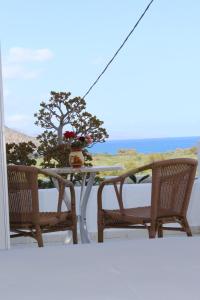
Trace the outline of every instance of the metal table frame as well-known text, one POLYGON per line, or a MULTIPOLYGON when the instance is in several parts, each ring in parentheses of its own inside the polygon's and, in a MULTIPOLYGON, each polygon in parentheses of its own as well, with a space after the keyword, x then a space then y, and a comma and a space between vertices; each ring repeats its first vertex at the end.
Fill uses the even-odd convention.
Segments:
MULTIPOLYGON (((77 173, 82 174, 81 191, 78 206, 78 221, 80 233, 81 243, 90 243, 89 233, 88 233, 86 216, 87 206, 90 195, 95 178, 97 172, 122 170, 123 168, 120 166, 99 166, 95 167, 88 167, 74 168, 70 167, 64 168, 51 168, 50 170, 56 173, 61 174, 73 174, 77 173), (89 174, 89 178, 87 184, 85 186, 87 174, 89 174)), ((69 210, 70 208, 70 204, 66 191, 64 200, 66 205, 69 210)), ((55 186, 57 187, 57 182, 54 181, 55 186)))

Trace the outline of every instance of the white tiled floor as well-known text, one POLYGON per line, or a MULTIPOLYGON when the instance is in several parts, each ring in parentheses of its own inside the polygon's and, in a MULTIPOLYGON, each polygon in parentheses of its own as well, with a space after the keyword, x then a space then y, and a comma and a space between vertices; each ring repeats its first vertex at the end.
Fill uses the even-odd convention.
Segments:
MULTIPOLYGON (((134 242, 135 240, 148 239, 148 237, 147 230, 107 230, 104 234, 104 243, 117 242, 132 240, 134 242)), ((67 243, 66 240, 66 232, 61 232, 63 233, 45 234, 43 236, 44 246, 49 247, 57 245, 67 245, 72 243, 73 242, 67 243)), ((11 248, 28 248, 37 247, 37 243, 34 239, 27 237, 19 237, 21 238, 17 238, 11 239, 11 248)), ((165 231, 164 233, 164 237, 170 237, 168 238, 179 237, 185 237, 186 235, 185 233, 179 232, 165 231)), ((91 241, 92 245, 97 243, 97 234, 93 233, 94 234, 90 234, 91 241)), ((200 236, 200 234, 198 230, 193 230, 193 236, 200 236)), ((80 239, 79 237, 79 244, 81 244, 80 239)))
POLYGON ((123 241, 117 238, 108 239, 102 244, 80 245, 56 246, 40 248, 18 249, 12 249, 9 251, 0 251, 0 264, 1 268, 0 277, 0 283, 1 299, 6 300, 53 300, 57 299, 88 300, 141 300, 145 299, 154 300, 199 300, 200 290, 199 284, 200 264, 199 256, 200 242, 200 238, 196 237, 188 238, 174 235, 173 237, 169 236, 167 238, 150 240, 145 238, 127 240, 123 241))

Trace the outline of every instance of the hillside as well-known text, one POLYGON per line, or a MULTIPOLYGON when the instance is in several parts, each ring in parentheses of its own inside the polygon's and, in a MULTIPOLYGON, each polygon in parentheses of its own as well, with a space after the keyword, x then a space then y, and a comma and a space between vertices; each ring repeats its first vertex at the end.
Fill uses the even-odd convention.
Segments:
POLYGON ((7 127, 5 127, 5 137, 6 143, 10 143, 14 142, 16 143, 32 141, 33 143, 37 145, 38 143, 38 142, 35 137, 32 137, 17 131, 9 128, 7 127))

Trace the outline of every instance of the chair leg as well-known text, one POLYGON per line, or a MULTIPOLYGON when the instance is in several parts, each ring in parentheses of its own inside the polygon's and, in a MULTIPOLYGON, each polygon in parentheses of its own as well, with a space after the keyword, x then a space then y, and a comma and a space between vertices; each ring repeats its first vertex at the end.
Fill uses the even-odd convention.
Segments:
POLYGON ((163 238, 163 232, 162 223, 160 223, 162 222, 158 223, 158 238, 163 238))
POLYGON ((149 231, 149 238, 151 239, 156 237, 156 225, 154 222, 152 223, 151 224, 148 231, 149 231))
POLYGON ((103 212, 100 210, 98 210, 98 223, 97 221, 98 227, 98 243, 102 243, 104 240, 104 233, 103 235, 104 227, 104 219, 103 212))
POLYGON ((77 234, 77 229, 75 225, 75 228, 72 229, 73 243, 73 244, 77 244, 78 243, 77 234))
POLYGON ((103 232, 104 228, 99 226, 98 227, 98 241, 99 243, 103 242, 103 232))
POLYGON ((38 243, 38 247, 43 247, 44 245, 43 246, 43 241, 41 229, 39 225, 37 225, 35 226, 36 232, 35 237, 38 243))
POLYGON ((192 233, 190 227, 186 218, 184 218, 182 222, 182 226, 187 235, 187 236, 191 237, 192 235, 192 233))

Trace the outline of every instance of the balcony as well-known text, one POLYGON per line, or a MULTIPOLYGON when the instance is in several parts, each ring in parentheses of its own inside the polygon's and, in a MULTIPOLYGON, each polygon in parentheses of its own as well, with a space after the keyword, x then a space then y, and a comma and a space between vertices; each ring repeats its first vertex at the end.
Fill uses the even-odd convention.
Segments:
MULTIPOLYGON (((151 189, 151 183, 143 183, 141 184, 125 184, 123 193, 126 207, 141 206, 150 205, 151 189)), ((193 234, 198 235, 200 232, 200 203, 199 199, 200 191, 200 180, 196 178, 194 184, 188 211, 188 220, 193 234)), ((95 244, 97 240, 97 192, 98 186, 93 186, 87 208, 87 227, 90 236, 91 242, 95 244)), ((123 229, 113 230, 105 231, 105 244, 107 241, 122 240, 132 240, 144 238, 147 238, 147 234, 146 230, 123 229)), ((40 206, 41 211, 54 211, 56 208, 57 188, 47 189, 39 190, 40 206)), ((58 244, 62 245, 66 243, 67 237, 66 231, 61 233, 53 233, 44 235, 45 246, 49 245, 58 244)), ((104 198, 105 200, 104 205, 105 209, 111 208, 112 209, 118 208, 118 205, 113 187, 108 185, 105 189, 104 198)), ((11 246, 15 248, 18 247, 37 247, 37 243, 33 239, 21 237, 22 238, 11 239, 11 246)), ((185 236, 185 233, 171 232, 166 232, 164 237, 179 236, 185 236)), ((81 187, 76 187, 76 198, 79 199, 81 190, 81 187)), ((79 213, 77 204, 77 206, 77 216, 79 213)), ((79 243, 80 241, 80 235, 79 237, 79 243)))

